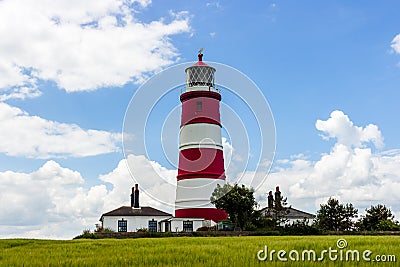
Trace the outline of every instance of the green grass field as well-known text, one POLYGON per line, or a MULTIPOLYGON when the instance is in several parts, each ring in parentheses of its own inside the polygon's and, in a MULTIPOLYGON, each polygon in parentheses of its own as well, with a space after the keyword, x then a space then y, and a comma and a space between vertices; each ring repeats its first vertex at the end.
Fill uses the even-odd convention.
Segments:
MULTIPOLYGON (((85 239, 65 241, 17 239, 11 240, 0 240, 0 266, 191 266, 326 266, 399 266, 400 256, 400 236, 259 236, 257 237, 183 237, 161 238, 115 239, 103 239, 91 240, 85 239), (339 256, 336 261, 330 261, 327 253, 323 261, 301 261, 301 254, 303 250, 314 250, 319 258, 322 250, 331 248, 339 250, 336 243, 339 238, 344 238, 347 242, 347 247, 343 249, 343 261, 339 260, 340 252, 335 253, 339 256), (288 258, 287 262, 279 261, 275 252, 273 260, 258 261, 256 253, 267 245, 269 250, 284 250, 288 253, 282 256, 288 258), (362 258, 362 252, 367 249, 373 251, 369 257, 372 261, 376 255, 395 255, 397 262, 365 262, 362 258), (360 261, 345 261, 345 254, 347 250, 358 250, 360 254, 360 261), (299 252, 300 261, 290 261, 288 254, 292 249, 299 252)), ((294 251, 291 258, 296 256, 294 251)))

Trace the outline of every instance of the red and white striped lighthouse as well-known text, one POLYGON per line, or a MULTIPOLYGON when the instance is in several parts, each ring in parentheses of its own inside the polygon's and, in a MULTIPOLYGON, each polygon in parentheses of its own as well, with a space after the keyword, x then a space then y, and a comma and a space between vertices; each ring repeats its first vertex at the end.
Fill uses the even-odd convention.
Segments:
POLYGON ((180 96, 182 104, 182 112, 180 132, 179 157, 179 163, 177 179, 177 188, 175 206, 175 217, 182 218, 204 218, 208 220, 212 220, 216 222, 227 218, 227 213, 223 210, 217 209, 210 202, 211 195, 217 184, 225 185, 225 175, 219 106, 221 98, 219 91, 215 88, 214 79, 215 69, 202 61, 202 50, 199 51, 197 63, 185 69, 186 75, 186 84, 185 89, 180 96))

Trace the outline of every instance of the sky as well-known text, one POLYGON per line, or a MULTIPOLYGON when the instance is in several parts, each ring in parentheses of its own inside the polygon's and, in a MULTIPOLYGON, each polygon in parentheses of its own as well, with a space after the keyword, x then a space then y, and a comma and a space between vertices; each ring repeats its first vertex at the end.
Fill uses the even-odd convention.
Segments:
MULTIPOLYGON (((167 88, 157 111, 151 112, 148 136, 148 152, 134 151, 124 154, 124 118, 134 124, 143 111, 130 102, 138 92, 154 94, 153 88, 145 86, 155 74, 166 73, 178 64, 196 61, 199 48, 204 47, 204 60, 236 69, 255 84, 267 101, 275 124, 274 129, 266 128, 273 137, 270 144, 276 145, 274 157, 256 160, 252 149, 242 152, 245 145, 235 140, 235 125, 229 118, 230 111, 244 126, 249 142, 262 152, 265 147, 257 145, 257 125, 246 124, 251 114, 264 118, 270 115, 255 112, 256 96, 244 96, 253 89, 239 88, 243 94, 233 98, 228 88, 222 91, 221 114, 222 118, 224 150, 228 178, 234 180, 240 176, 243 182, 268 175, 258 187, 255 194, 261 206, 266 206, 266 193, 278 185, 292 207, 314 213, 330 197, 335 197, 344 203, 352 203, 361 213, 371 205, 386 204, 400 220, 400 147, 398 115, 400 111, 400 31, 399 2, 353 1, 215 1, 108 0, 96 1, 2 0, 0 4, 0 120, 0 238, 19 237, 69 239, 81 233, 83 229, 93 229, 101 214, 130 203, 129 194, 134 181, 127 166, 134 166, 135 179, 141 181, 151 180, 153 170, 163 178, 159 183, 148 185, 148 194, 141 193, 141 203, 173 213, 173 209, 151 196, 157 195, 169 202, 174 202, 174 190, 164 190, 165 183, 174 184, 177 169, 164 155, 177 155, 179 127, 179 89, 167 88), (162 137, 169 136, 173 141, 166 152, 153 147, 151 140, 156 140, 163 145, 162 137), (243 169, 244 158, 250 163, 243 169)), ((182 72, 182 85, 186 79, 182 72)))

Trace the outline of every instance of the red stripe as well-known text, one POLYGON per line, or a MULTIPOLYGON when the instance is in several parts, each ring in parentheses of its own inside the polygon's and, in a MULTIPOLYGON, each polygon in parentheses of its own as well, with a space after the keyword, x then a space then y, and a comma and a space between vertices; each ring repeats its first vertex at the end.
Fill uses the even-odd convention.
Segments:
POLYGON ((208 148, 191 148, 189 149, 185 149, 180 151, 179 156, 179 164, 177 180, 196 178, 204 178, 225 179, 224 164, 223 151, 218 149, 208 148))
POLYGON ((180 99, 182 103, 183 102, 189 99, 197 97, 207 97, 216 99, 220 101, 221 100, 221 96, 219 93, 211 91, 188 91, 190 92, 186 92, 180 95, 180 99))
POLYGON ((197 97, 186 100, 182 104, 181 125, 197 122, 201 122, 219 124, 220 126, 220 120, 219 101, 213 98, 203 97, 197 97))
POLYGON ((226 178, 225 173, 221 174, 209 173, 202 172, 200 173, 196 173, 190 174, 192 173, 177 175, 177 179, 178 181, 187 179, 200 178, 218 179, 225 180, 226 178))
POLYGON ((192 119, 184 123, 182 123, 180 127, 184 126, 185 125, 193 124, 198 123, 206 123, 218 125, 221 127, 223 127, 222 126, 219 121, 214 120, 214 119, 203 117, 199 117, 192 119))
POLYGON ((213 208, 190 208, 186 209, 181 209, 175 210, 175 217, 180 218, 203 218, 207 220, 212 220, 215 222, 217 222, 228 218, 228 214, 224 210, 213 208))

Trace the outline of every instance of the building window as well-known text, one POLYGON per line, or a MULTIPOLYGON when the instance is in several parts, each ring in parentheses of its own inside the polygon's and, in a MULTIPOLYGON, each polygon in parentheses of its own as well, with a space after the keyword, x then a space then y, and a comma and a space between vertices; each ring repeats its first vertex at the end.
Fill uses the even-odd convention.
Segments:
POLYGON ((183 221, 183 231, 186 232, 193 232, 193 221, 183 221))
POLYGON ((150 221, 149 220, 148 227, 149 232, 157 232, 157 220, 156 222, 154 219, 150 221))
POLYGON ((200 101, 196 102, 196 111, 202 111, 202 103, 203 102, 200 101))
POLYGON ((118 220, 118 232, 127 232, 127 221, 123 219, 122 220, 118 220))

